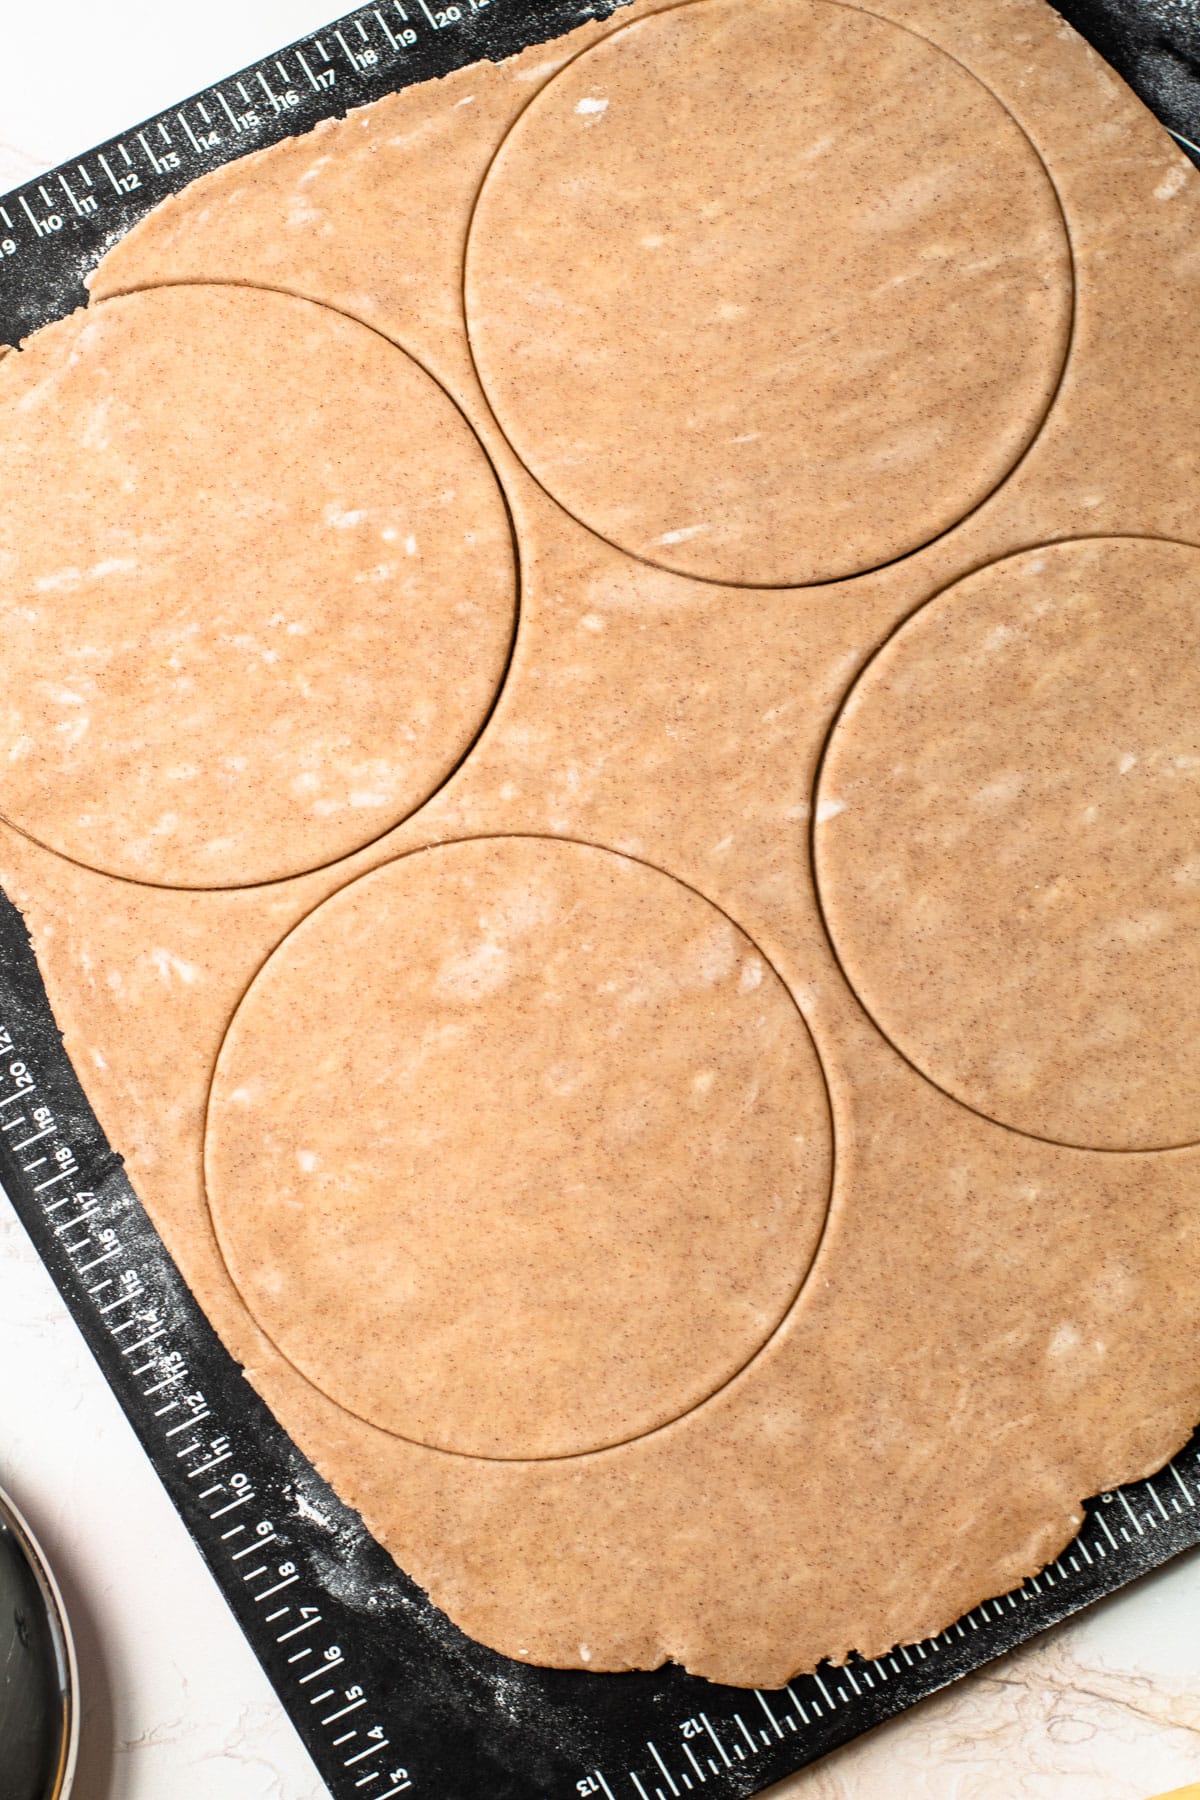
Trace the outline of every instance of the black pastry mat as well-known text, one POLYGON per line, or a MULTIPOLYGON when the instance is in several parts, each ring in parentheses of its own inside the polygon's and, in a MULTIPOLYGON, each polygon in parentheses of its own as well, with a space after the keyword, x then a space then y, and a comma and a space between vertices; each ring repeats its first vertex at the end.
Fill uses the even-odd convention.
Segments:
MULTIPOLYGON (((1083 1532, 1053 1566, 1012 1594, 981 1606, 935 1639, 796 1679, 787 1690, 762 1693, 713 1686, 676 1668, 622 1675, 545 1671, 507 1660, 465 1638, 412 1584, 317 1475, 242 1377, 181 1280, 92 1113, 60 1040, 20 913, 0 893, 0 1172, 6 1192, 336 1800, 484 1800, 600 1795, 605 1800, 676 1800, 703 1788, 716 1799, 755 1793, 1200 1541, 1200 1433, 1157 1477, 1090 1502, 1083 1532)), ((496 60, 614 9, 562 0, 380 0, 0 199, 0 343, 12 343, 85 301, 83 278, 109 246, 159 201, 203 172, 370 100, 485 57, 496 60)), ((1200 0, 1065 0, 1059 9, 1111 61, 1200 164, 1200 0)), ((51 58, 45 103, 55 104, 51 58)))

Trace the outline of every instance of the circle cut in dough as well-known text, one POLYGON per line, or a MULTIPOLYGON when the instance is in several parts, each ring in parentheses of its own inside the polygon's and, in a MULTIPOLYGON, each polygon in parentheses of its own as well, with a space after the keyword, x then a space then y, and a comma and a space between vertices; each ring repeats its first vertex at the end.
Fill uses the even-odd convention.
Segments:
POLYGON ((442 1450, 498 1460, 570 1456, 635 1438, 698 1406, 753 1358, 791 1306, 823 1231, 831 1178, 831 1129, 824 1079, 804 1021, 770 964, 725 915, 681 883, 632 859, 570 841, 515 837, 464 841, 406 856, 348 885, 309 916, 264 965, 233 1020, 220 1055, 210 1102, 204 1159, 214 1225, 232 1277, 258 1323, 306 1378, 349 1411, 391 1432, 442 1450))
POLYGON ((1017 1130, 1063 1144, 1105 1150, 1151 1150, 1200 1140, 1200 549, 1151 539, 1096 539, 1037 549, 990 566, 943 592, 903 625, 861 674, 833 728, 819 782, 814 829, 815 867, 829 930, 847 977, 881 1030, 931 1081, 978 1112, 1017 1130))
POLYGON ((174 887, 230 887, 292 875, 339 858, 396 824, 427 799, 469 750, 502 682, 515 623, 516 577, 508 514, 489 462, 459 410, 409 356, 364 326, 315 303, 251 288, 187 286, 140 291, 71 316, 4 363, 0 389, 0 815, 53 849, 106 873, 174 887))
POLYGON ((571 62, 530 103, 496 156, 475 210, 466 263, 467 322, 479 374, 499 422, 530 472, 569 513, 616 546, 669 570, 728 584, 792 586, 850 576, 906 554, 953 526, 1000 483, 1032 440, 1052 401, 1065 357, 1074 302, 1070 252, 1052 183, 1027 137, 986 86, 923 38, 870 14, 824 0, 700 0, 629 24, 571 62))

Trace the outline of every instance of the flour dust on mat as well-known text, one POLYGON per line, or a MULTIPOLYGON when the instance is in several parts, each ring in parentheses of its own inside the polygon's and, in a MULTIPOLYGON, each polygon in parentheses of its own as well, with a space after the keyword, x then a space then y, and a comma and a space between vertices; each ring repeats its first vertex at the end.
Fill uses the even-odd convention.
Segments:
POLYGON ((887 0, 882 11, 810 0, 642 0, 557 42, 410 89, 210 175, 145 219, 96 269, 91 307, 0 367, 0 816, 0 882, 25 913, 71 1058, 148 1211, 223 1339, 300 1449, 456 1627, 515 1660, 597 1671, 680 1664, 715 1681, 768 1688, 817 1663, 932 1635, 1056 1557, 1079 1526, 1082 1498, 1159 1468, 1200 1419, 1192 1297, 1200 1278, 1194 719, 1200 503, 1200 176, 1044 0, 887 0))
POLYGON ((1143 539, 1101 539, 1050 546, 992 566, 945 591, 901 628, 864 672, 834 727, 821 779, 815 829, 817 877, 832 935, 849 978, 880 1027, 938 1085, 999 1122, 1079 1147, 1118 1150, 1166 1148, 1200 1140, 1200 705, 1200 548, 1143 539))

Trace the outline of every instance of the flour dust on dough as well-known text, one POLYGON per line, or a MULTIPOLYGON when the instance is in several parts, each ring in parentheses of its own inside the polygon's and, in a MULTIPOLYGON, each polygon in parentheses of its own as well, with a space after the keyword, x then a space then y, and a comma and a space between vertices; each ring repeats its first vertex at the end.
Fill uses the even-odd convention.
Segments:
POLYGON ((795 1004, 764 957, 724 915, 682 884, 632 859, 569 842, 507 837, 454 844, 393 861, 330 898, 292 933, 251 986, 222 1049, 209 1110, 205 1165, 216 1230, 232 1274, 253 1314, 285 1354, 326 1393, 375 1425, 440 1449, 503 1458, 573 1455, 637 1437, 698 1405, 746 1365, 780 1323, 807 1272, 824 1222, 833 1162, 827 1098, 815 1051, 795 1004))
POLYGON ((822 773, 815 827, 816 869, 829 926, 847 975, 876 1022, 913 1062, 948 1092, 1000 1122, 1063 1143, 1107 1150, 1164 1149, 1200 1139, 1200 585, 1200 548, 1145 539, 1101 539, 1047 546, 994 565, 945 590, 899 630, 863 673, 834 726, 822 773))
POLYGON ((503 145, 482 188, 467 247, 467 319, 476 364, 498 420, 531 472, 575 516, 617 545, 660 566, 720 582, 786 586, 853 575, 911 551, 957 522, 1005 477, 1040 426, 1061 374, 1072 312, 1071 258, 1053 185, 1026 135, 983 84, 927 40, 876 16, 824 0, 698 0, 628 25, 576 59, 535 97, 503 145))
MULTIPOLYGON (((456 1627, 517 1661, 601 1671, 679 1663, 718 1682, 770 1688, 804 1668, 931 1635, 1054 1559, 1079 1527, 1082 1497, 1158 1469, 1200 1418, 1191 1296, 1200 1278, 1200 1150, 1102 1152, 1058 1143, 1174 1143, 1193 1118, 1189 994, 1162 989, 1171 936, 1190 930, 1179 808, 1188 806, 1186 555, 1181 551, 1054 551, 1035 580, 1030 546, 1086 538, 1200 541, 1200 176, 1044 0, 876 0, 874 12, 801 0, 706 0, 668 12, 642 0, 557 42, 412 88, 209 175, 147 217, 95 271, 87 330, 116 330, 122 291, 220 279, 307 295, 346 351, 320 390, 350 460, 388 448, 388 405, 357 412, 351 345, 370 341, 378 383, 413 360, 436 374, 476 434, 426 494, 463 535, 495 517, 496 661, 457 716, 469 754, 404 822, 319 869, 311 822, 272 823, 273 865, 310 871, 263 887, 169 889, 95 874, 0 824, 0 882, 25 913, 70 1056, 149 1213, 225 1343, 299 1447, 456 1627), (1047 1074, 1042 1112, 996 1046, 1060 902, 1082 927, 1011 1042, 1047 1074), (480 442, 503 485, 521 558, 520 622, 499 700, 476 736, 512 611, 512 568, 480 442), (1065 995, 1111 1089, 1106 1116, 1048 1011, 1065 995), (1043 856, 1046 806, 1063 818, 1063 864, 1031 901, 1017 863, 1043 856), (1116 865, 1086 868, 1087 834, 1126 865, 1167 850, 1146 907, 1116 865), (1121 731, 1097 766, 1071 672, 1121 731), (986 712, 988 668, 1010 671, 1006 735, 986 712), (1102 656, 1109 643, 1145 706, 1135 719, 1102 656), (870 884, 875 859, 896 869, 894 918, 870 884), (914 943, 939 887, 951 903, 933 942, 914 943), (1004 785, 1015 769, 1032 779, 1027 819, 1004 785), (1049 651, 1045 708, 1032 676, 1036 643, 1049 651), (864 668, 862 709, 833 723, 864 668), (1130 975, 1121 1015, 1102 971, 1130 975), (1076 653, 1059 626, 1074 607, 1083 626, 1076 653), (456 1208, 479 1219, 455 1255, 456 1208), (547 1167, 593 1196, 577 1209, 547 1167), (811 874, 814 812, 825 908, 811 874), (974 1006, 990 970, 998 1012, 974 1006), (964 866, 944 853, 958 815, 964 866), (988 881, 1016 907, 989 915, 988 881)), ((389 563, 363 522, 319 530, 292 574, 389 563)), ((386 736, 395 673, 385 632, 342 710, 386 736)), ((59 513, 40 504, 21 551, 36 576, 94 563, 61 558, 59 513)), ((103 760, 115 810, 182 760, 155 738, 139 770, 103 760)), ((89 428, 98 396, 66 372, 44 427, 60 441, 89 428)), ((229 879, 266 867, 254 812, 237 805, 229 879)), ((21 392, 21 364, 86 330, 72 321, 3 362, 0 397, 21 392)), ((254 678, 237 663, 244 753, 266 757, 254 678)), ((228 571, 252 599, 264 555, 261 530, 243 532, 228 571)), ((297 444, 273 412, 262 479, 287 468, 297 444)), ((65 737, 45 766, 86 785, 89 751, 65 737)), ((329 626, 341 645, 378 589, 364 581, 329 626)), ((427 463, 432 440, 397 426, 399 470, 427 463)), ((74 532, 109 516, 76 480, 74 532)), ((0 404, 0 439, 24 442, 24 414, 0 404)), ((193 530, 183 545, 200 580, 213 548, 193 530)), ((261 343, 261 296, 231 342, 261 343)), ((237 420, 257 463, 269 422, 237 420)))
POLYGON ((425 801, 466 752, 491 707, 509 655, 516 605, 513 547, 503 498, 473 431, 442 390, 405 354, 363 325, 301 299, 247 288, 181 285, 117 297, 49 328, 5 364, 0 379, 0 492, 21 500, 0 507, 0 815, 63 854, 108 873, 170 885, 207 888, 280 878, 338 858, 385 831, 425 801))

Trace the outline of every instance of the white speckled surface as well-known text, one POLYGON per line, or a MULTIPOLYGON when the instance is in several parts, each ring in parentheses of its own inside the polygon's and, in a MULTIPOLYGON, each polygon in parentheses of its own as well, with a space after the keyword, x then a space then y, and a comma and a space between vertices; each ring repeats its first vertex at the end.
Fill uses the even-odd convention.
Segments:
MULTIPOLYGON (((223 1800, 320 1800, 320 1784, 19 1227, 0 1209, 0 1367, 21 1372, 0 1398, 0 1475, 29 1514, 63 1580, 76 1622, 89 1694, 78 1800, 201 1800, 219 1792, 223 1800)), ((1138 1800, 1200 1776, 1200 1665, 1194 1621, 1200 1590, 1200 1560, 1191 1558, 904 1718, 781 1789, 810 1800, 1138 1800)), ((76 3, 55 11, 64 47, 53 63, 63 102, 55 112, 38 106, 31 77, 47 78, 46 20, 36 12, 5 21, 5 66, 0 72, 0 191, 250 57, 324 20, 327 9, 297 0, 259 0, 252 12, 223 0, 187 17, 133 0, 109 0, 99 16, 76 3)))

